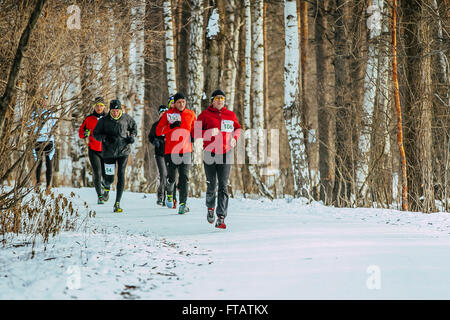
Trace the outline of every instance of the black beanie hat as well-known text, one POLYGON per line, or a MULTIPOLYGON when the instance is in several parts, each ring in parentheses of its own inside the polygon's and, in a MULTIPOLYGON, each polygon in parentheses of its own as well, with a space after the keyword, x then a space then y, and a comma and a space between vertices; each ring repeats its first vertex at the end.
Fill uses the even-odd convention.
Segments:
POLYGON ((165 105, 160 105, 158 108, 158 114, 159 114, 168 110, 168 107, 165 105))
POLYGON ((120 100, 111 100, 110 105, 110 110, 115 109, 122 109, 121 103, 120 100))
POLYGON ((94 105, 99 103, 103 103, 104 104, 105 102, 103 97, 96 97, 94 101, 94 105))
POLYGON ((177 100, 182 99, 186 100, 186 98, 184 94, 180 92, 179 92, 177 93, 173 96, 174 103, 173 101, 174 104, 175 102, 176 104, 177 100))
POLYGON ((224 96, 225 98, 225 94, 222 90, 218 89, 214 91, 211 95, 211 101, 213 100, 215 96, 220 95, 224 96))

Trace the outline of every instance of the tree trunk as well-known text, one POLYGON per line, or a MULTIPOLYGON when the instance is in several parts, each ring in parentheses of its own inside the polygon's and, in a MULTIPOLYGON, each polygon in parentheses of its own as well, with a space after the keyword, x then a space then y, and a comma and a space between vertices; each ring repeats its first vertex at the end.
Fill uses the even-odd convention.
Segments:
POLYGON ((402 112, 400 102, 398 74, 397 51, 397 0, 393 0, 392 13, 392 33, 393 69, 393 73, 394 91, 395 101, 397 116, 397 141, 399 148, 400 154, 400 158, 402 173, 402 210, 405 211, 409 210, 408 199, 408 191, 407 168, 407 164, 405 151, 403 141, 403 133, 402 112))
POLYGON ((294 182, 294 197, 304 196, 311 197, 311 191, 308 179, 308 169, 304 143, 304 138, 299 111, 299 54, 299 44, 297 20, 296 0, 284 0, 284 6, 285 38, 286 44, 285 48, 284 87, 284 104, 283 111, 288 137, 291 156, 291 160, 294 182))
POLYGON ((143 169, 144 153, 143 142, 145 134, 143 131, 145 88, 144 59, 144 27, 146 4, 146 0, 139 0, 132 9, 132 20, 130 32, 132 36, 132 42, 130 48, 130 60, 129 60, 131 80, 130 85, 130 90, 128 94, 130 105, 130 110, 132 110, 132 115, 137 125, 137 133, 130 157, 129 176, 128 182, 132 192, 141 192, 146 183, 143 169))
POLYGON ((310 68, 310 58, 312 53, 309 47, 308 35, 309 31, 308 24, 308 1, 302 0, 300 4, 301 24, 301 44, 300 48, 301 56, 301 85, 302 91, 301 98, 302 110, 304 113, 304 124, 303 128, 305 131, 305 144, 308 161, 310 188, 312 191, 312 197, 317 200, 320 198, 320 189, 319 152, 318 121, 318 107, 312 98, 316 96, 312 91, 311 87, 313 84, 310 78, 313 78, 310 68))
MULTIPOLYGON (((198 117, 202 110, 202 103, 204 84, 203 55, 203 38, 204 34, 203 21, 203 0, 191 0, 191 13, 189 51, 189 85, 187 101, 187 107, 192 109, 198 117)), ((197 140, 194 144, 193 149, 194 162, 191 176, 193 177, 193 184, 192 194, 195 196, 200 196, 200 193, 203 189, 204 174, 202 166, 202 148, 201 141, 197 140)))
MULTIPOLYGON (((221 55, 223 43, 223 35, 221 23, 224 17, 220 17, 220 12, 217 6, 211 10, 206 31, 206 49, 208 53, 207 58, 206 81, 205 85, 206 89, 206 95, 209 96, 212 92, 220 87, 219 83, 221 78, 222 71, 221 64, 221 55)), ((210 101, 209 99, 206 99, 206 104, 209 105, 210 101)))
POLYGON ((334 87, 335 83, 331 52, 332 52, 332 47, 329 41, 331 31, 327 17, 324 12, 330 5, 330 0, 316 2, 314 16, 316 16, 315 32, 316 50, 317 88, 317 97, 320 117, 318 125, 319 129, 320 144, 319 149, 319 161, 321 188, 321 193, 320 198, 326 204, 331 204, 333 200, 333 191, 335 183, 335 174, 336 166, 335 162, 336 156, 336 147, 335 143, 336 135, 336 112, 334 96, 334 87))
POLYGON ((9 74, 4 93, 0 98, 0 137, 3 137, 3 129, 5 116, 8 108, 11 104, 15 98, 16 92, 16 81, 19 75, 21 65, 23 57, 28 45, 31 33, 35 26, 44 6, 47 1, 45 0, 38 0, 31 14, 28 22, 26 27, 22 33, 9 74))
POLYGON ((405 30, 406 66, 406 74, 409 86, 405 93, 405 148, 407 163, 409 168, 408 173, 409 203, 410 209, 415 211, 430 212, 435 211, 432 151, 433 144, 431 131, 432 109, 432 98, 431 73, 431 27, 426 18, 428 8, 431 7, 431 0, 420 1, 412 0, 401 3, 404 15, 404 23, 408 26, 405 30))
POLYGON ((173 32, 172 9, 171 0, 164 0, 164 17, 165 39, 166 57, 165 57, 167 69, 167 78, 168 90, 170 94, 177 92, 176 74, 175 57, 174 43, 173 36, 173 32))
POLYGON ((382 28, 381 23, 383 8, 383 0, 373 0, 371 5, 366 9, 369 16, 367 20, 367 26, 370 33, 369 38, 368 59, 364 81, 363 115, 362 126, 359 140, 360 162, 356 169, 357 196, 359 205, 370 205, 373 199, 368 199, 369 175, 370 159, 372 132, 372 126, 377 94, 377 86, 379 74, 379 59, 380 52, 378 43, 382 28))

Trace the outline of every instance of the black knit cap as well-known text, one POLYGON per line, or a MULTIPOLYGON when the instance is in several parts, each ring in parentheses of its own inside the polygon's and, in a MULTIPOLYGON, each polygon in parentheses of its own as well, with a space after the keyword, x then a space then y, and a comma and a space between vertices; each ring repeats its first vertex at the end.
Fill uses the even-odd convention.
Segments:
POLYGON ((174 98, 174 102, 172 103, 176 103, 178 101, 176 100, 182 99, 186 100, 186 98, 184 94, 180 92, 178 92, 172 97, 174 98))
POLYGON ((94 105, 98 103, 102 103, 104 104, 105 102, 103 97, 96 97, 94 101, 94 105))
POLYGON ((165 105, 160 105, 158 108, 158 114, 159 114, 168 110, 168 107, 165 105))
POLYGON ((213 97, 220 95, 225 97, 225 94, 222 90, 218 89, 214 91, 211 95, 211 101, 215 98, 213 97))
POLYGON ((115 109, 122 109, 121 103, 119 99, 118 101, 117 99, 115 100, 111 100, 110 105, 110 110, 115 109))

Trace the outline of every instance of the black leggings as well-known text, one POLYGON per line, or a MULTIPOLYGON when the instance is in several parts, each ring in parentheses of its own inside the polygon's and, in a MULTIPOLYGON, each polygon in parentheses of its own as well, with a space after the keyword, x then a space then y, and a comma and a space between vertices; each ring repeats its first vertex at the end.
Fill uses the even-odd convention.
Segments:
POLYGON ((167 169, 164 157, 162 156, 155 155, 155 158, 157 165, 159 173, 159 184, 157 192, 157 196, 159 200, 160 199, 164 200, 165 198, 166 191, 166 187, 167 169))
POLYGON ((42 162, 43 164, 42 158, 39 154, 42 150, 45 157, 46 167, 46 184, 48 188, 51 184, 52 174, 52 160, 51 160, 49 155, 53 148, 53 142, 38 142, 35 147, 36 156, 38 157, 36 172, 36 181, 38 185, 40 183, 40 179, 42 167, 42 162))
POLYGON ((217 197, 217 207, 216 212, 217 216, 227 217, 227 213, 229 198, 227 190, 231 168, 231 153, 226 154, 212 155, 208 152, 204 152, 204 168, 207 182, 206 201, 206 206, 209 208, 215 208, 216 202, 216 189, 218 186, 217 197))
MULTIPOLYGON (((105 159, 104 161, 105 165, 110 164, 117 164, 117 176, 118 176, 116 192, 116 202, 120 202, 124 190, 125 182, 125 172, 128 159, 128 156, 123 157, 110 159, 105 159)), ((106 175, 105 180, 105 187, 110 190, 110 187, 114 181, 114 174, 110 175, 106 175)))
POLYGON ((186 153, 181 157, 181 161, 173 162, 170 154, 165 156, 166 164, 168 173, 167 176, 167 194, 174 194, 177 187, 179 191, 179 203, 186 203, 189 189, 189 185, 190 171, 192 166, 191 153, 186 153), (178 170, 178 186, 175 185, 176 179, 176 174, 178 170))
POLYGON ((92 167, 93 173, 93 178, 94 186, 98 196, 102 195, 102 190, 101 186, 102 180, 105 181, 106 179, 105 171, 104 162, 101 152, 89 149, 88 152, 89 159, 92 167))

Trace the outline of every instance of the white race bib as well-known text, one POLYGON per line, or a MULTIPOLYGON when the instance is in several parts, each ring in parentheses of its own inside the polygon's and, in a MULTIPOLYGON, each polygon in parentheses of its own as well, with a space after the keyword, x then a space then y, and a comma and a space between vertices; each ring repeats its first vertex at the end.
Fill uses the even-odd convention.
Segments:
POLYGON ((167 113, 167 119, 170 124, 171 124, 177 121, 181 121, 181 115, 177 113, 167 113))
POLYGON ((105 164, 105 174, 108 175, 115 175, 115 164, 105 164))
POLYGON ((221 131, 224 132, 233 132, 234 130, 234 122, 231 120, 222 120, 221 125, 221 131))

